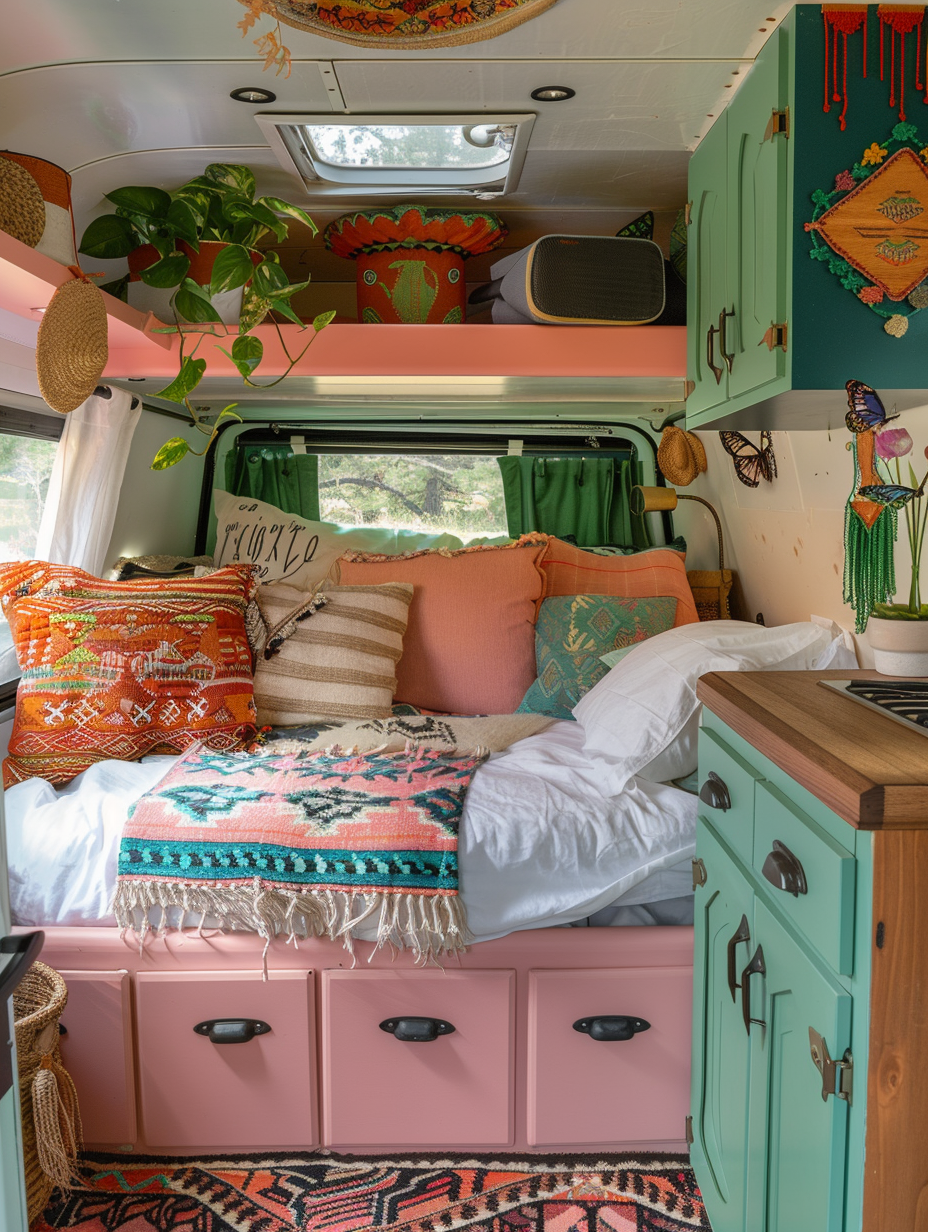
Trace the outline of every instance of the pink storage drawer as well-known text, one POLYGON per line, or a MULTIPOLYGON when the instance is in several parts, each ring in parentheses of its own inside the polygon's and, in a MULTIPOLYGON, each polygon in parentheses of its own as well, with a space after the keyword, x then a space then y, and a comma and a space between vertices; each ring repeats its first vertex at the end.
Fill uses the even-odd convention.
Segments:
POLYGON ((680 1141, 689 1107, 692 969, 688 967, 536 971, 529 972, 527 1134, 530 1145, 591 1143, 617 1146, 629 1141, 680 1141), (650 1027, 624 1041, 598 1040, 573 1028, 576 1021, 588 1022, 595 1016, 624 1016, 649 1022, 650 1027))
POLYGON ((314 1070, 314 1023, 312 973, 304 971, 273 972, 265 983, 259 970, 253 971, 141 973, 137 976, 138 1058, 142 1135, 147 1147, 186 1150, 308 1148, 318 1143, 314 1070), (216 1020, 254 1020, 271 1028, 242 1042, 217 1043, 193 1028, 216 1020))
POLYGON ((454 972, 440 971, 329 971, 323 973, 322 1059, 323 1137, 325 1144, 336 1148, 440 1145, 444 1148, 507 1145, 513 1141, 513 1014, 515 972, 507 970, 454 972), (429 1041, 404 1041, 380 1028, 380 1023, 422 1017, 453 1025, 454 1031, 429 1041))
POLYGON ((90 1146, 133 1146, 138 1138, 132 1041, 130 974, 125 971, 102 971, 96 972, 61 970, 68 989, 68 1003, 61 1021, 66 1030, 61 1039, 62 1058, 74 1081, 78 1093, 85 1145, 90 1146))

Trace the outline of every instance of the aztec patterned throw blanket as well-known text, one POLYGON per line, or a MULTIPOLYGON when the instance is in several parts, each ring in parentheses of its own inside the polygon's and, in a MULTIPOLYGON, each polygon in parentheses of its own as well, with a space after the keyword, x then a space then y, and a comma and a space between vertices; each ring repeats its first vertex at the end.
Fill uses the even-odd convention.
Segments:
POLYGON ((214 753, 200 746, 188 751, 157 786, 139 800, 128 818, 120 846, 115 912, 121 927, 149 932, 151 908, 177 909, 178 926, 214 919, 222 929, 255 931, 267 940, 276 935, 341 937, 349 950, 361 922, 375 923, 377 943, 413 949, 422 960, 464 949, 469 939, 457 882, 457 833, 466 791, 486 752, 466 756, 413 746, 401 753, 342 754, 318 752, 289 742, 284 752, 271 743, 252 753, 214 753))

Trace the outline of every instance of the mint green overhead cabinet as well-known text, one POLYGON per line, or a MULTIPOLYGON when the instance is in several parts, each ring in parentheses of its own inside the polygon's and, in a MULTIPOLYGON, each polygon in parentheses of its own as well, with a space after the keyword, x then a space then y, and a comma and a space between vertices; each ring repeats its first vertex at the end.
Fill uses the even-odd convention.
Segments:
POLYGON ((897 1232, 927 1228, 928 1116, 928 1021, 924 953, 928 927, 928 739, 823 688, 818 679, 853 673, 711 673, 698 683, 704 706, 699 753, 701 787, 694 876, 695 894, 694 1015, 690 1157, 714 1232, 897 1232))
MULTIPOLYGON (((726 108, 693 153, 689 171, 688 379, 694 387, 686 403, 688 428, 789 429, 840 427, 846 407, 843 387, 850 377, 866 381, 902 410, 923 403, 928 380, 928 311, 910 318, 907 336, 893 339, 883 330, 883 320, 843 287, 824 262, 810 259, 811 239, 804 229, 813 212, 812 193, 820 188, 830 192, 837 174, 854 166, 873 142, 885 140, 898 122, 898 107, 889 107, 889 53, 885 81, 880 81, 877 6, 869 6, 869 77, 861 77, 861 34, 848 38, 848 112, 845 132, 839 129, 840 103, 825 114, 822 105, 825 41, 821 5, 797 5, 771 35, 726 108)), ((928 108, 922 91, 907 86, 907 116, 928 142, 928 108)), ((906 39, 906 81, 915 80, 915 37, 906 39)))

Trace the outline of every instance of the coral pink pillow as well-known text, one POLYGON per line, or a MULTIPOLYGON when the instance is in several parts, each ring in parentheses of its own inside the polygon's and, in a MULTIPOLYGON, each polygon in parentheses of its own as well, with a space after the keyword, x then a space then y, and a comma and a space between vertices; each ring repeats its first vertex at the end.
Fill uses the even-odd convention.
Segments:
POLYGON ((697 622, 698 614, 686 574, 684 554, 672 549, 653 549, 626 556, 602 556, 589 552, 552 537, 540 565, 545 577, 544 597, 584 594, 631 598, 674 597, 678 599, 674 627, 697 622))
POLYGON ((514 712, 535 677, 534 626, 536 606, 543 596, 544 579, 538 565, 547 544, 536 539, 523 544, 465 549, 455 552, 427 551, 392 557, 348 552, 339 562, 341 584, 349 586, 371 585, 389 582, 411 583, 414 588, 401 660, 397 666, 396 700, 427 709, 460 714, 506 714, 514 712))

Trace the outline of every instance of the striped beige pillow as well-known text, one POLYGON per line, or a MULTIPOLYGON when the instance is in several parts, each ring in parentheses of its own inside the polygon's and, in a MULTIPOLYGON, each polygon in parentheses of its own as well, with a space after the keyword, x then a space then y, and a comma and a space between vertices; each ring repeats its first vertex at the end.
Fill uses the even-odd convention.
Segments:
POLYGON ((320 719, 377 719, 389 717, 396 685, 396 665, 401 656, 413 586, 404 582, 354 586, 327 585, 322 593, 309 593, 278 582, 259 586, 256 599, 264 625, 263 645, 257 648, 254 687, 259 725, 298 725, 320 719))

